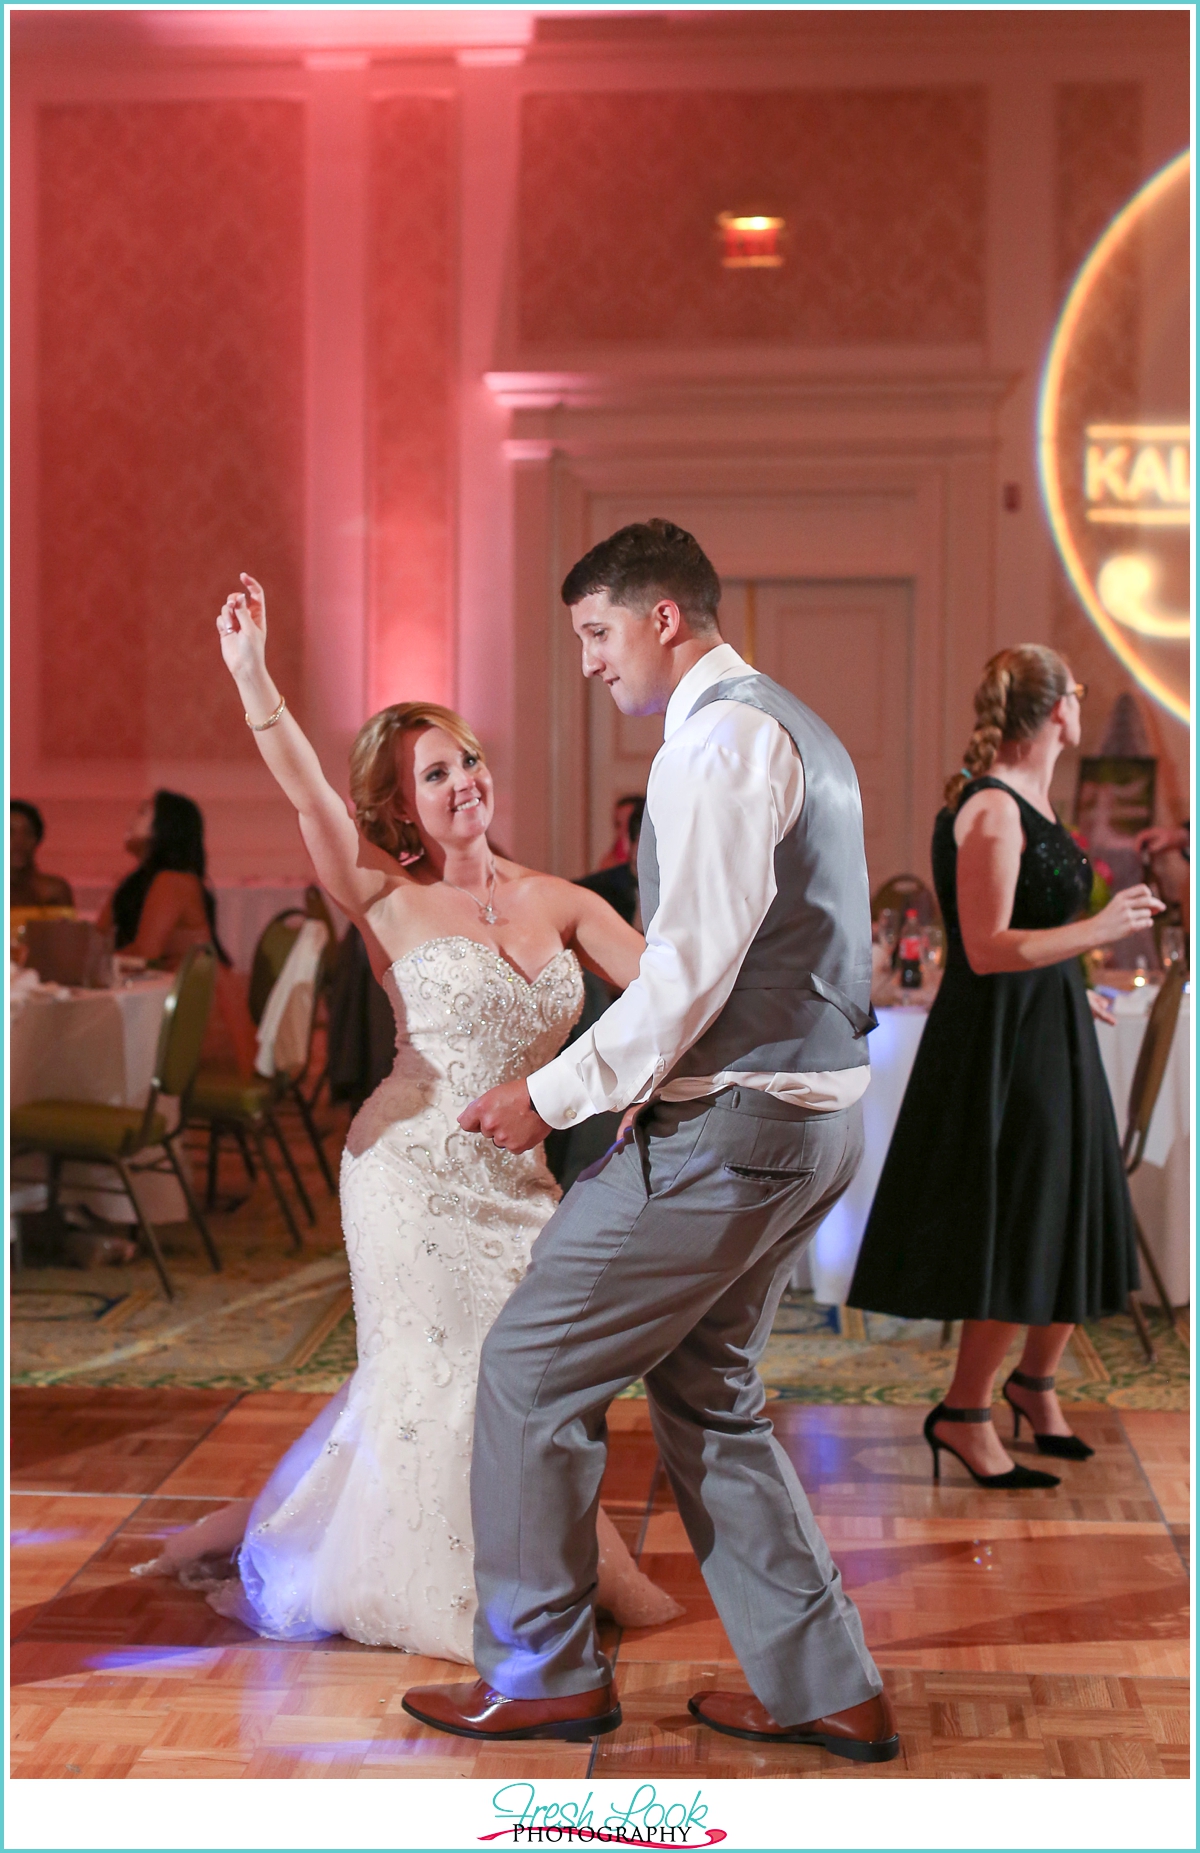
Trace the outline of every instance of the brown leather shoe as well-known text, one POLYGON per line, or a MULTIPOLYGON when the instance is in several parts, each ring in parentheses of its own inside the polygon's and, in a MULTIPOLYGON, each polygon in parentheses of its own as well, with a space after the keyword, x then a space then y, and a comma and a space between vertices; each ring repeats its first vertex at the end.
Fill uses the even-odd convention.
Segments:
POLYGON ((698 1719, 723 1734, 756 1741, 813 1744, 841 1757, 861 1762, 881 1762, 894 1759, 901 1751, 893 1711, 886 1693, 826 1717, 787 1728, 777 1725, 761 1703, 750 1693, 708 1691, 689 1699, 689 1711, 698 1719))
POLYGON ((402 1699, 403 1710, 422 1723, 451 1734, 493 1742, 547 1737, 580 1742, 616 1729, 623 1719, 613 1684, 566 1697, 525 1700, 508 1698, 480 1679, 472 1683, 436 1685, 413 1688, 402 1699))

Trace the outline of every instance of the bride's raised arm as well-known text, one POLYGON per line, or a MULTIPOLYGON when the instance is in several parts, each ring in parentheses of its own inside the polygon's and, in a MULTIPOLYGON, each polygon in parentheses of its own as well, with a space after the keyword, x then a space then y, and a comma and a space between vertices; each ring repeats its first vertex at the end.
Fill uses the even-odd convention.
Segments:
POLYGON ((268 673, 265 662, 267 629, 263 589, 252 577, 240 574, 244 590, 228 596, 217 620, 223 658, 237 686, 246 717, 265 763, 299 814, 301 832, 322 884, 345 911, 358 918, 400 879, 395 862, 363 836, 349 814, 345 802, 327 781, 315 752, 268 673))

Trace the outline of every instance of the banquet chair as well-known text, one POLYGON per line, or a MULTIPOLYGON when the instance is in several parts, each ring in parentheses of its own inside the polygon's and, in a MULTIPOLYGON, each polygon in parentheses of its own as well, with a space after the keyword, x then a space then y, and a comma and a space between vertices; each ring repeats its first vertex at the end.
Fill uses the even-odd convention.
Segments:
MULTIPOLYGON (((1122 1155, 1127 1178, 1132 1176, 1143 1160, 1151 1122, 1169 1061, 1187 975, 1181 965, 1168 969, 1148 1017, 1131 1086, 1122 1155)), ((1135 1212, 1134 1219, 1139 1253, 1151 1277, 1169 1327, 1186 1345, 1187 1339, 1135 1212)), ((1156 1354, 1137 1293, 1130 1293, 1129 1305, 1148 1363, 1157 1362, 1156 1354)))
POLYGON ((191 1221, 201 1237, 214 1271, 222 1269, 220 1257, 195 1195, 186 1160, 175 1149, 185 1130, 215 987, 216 954, 209 945, 193 947, 182 961, 165 1003, 150 1091, 144 1108, 114 1106, 93 1101, 43 1100, 15 1108, 10 1119, 13 1155, 41 1152, 49 1159, 49 1207, 56 1207, 64 1162, 103 1164, 117 1173, 120 1184, 90 1186, 127 1197, 167 1298, 175 1295, 155 1228, 146 1216, 133 1185, 137 1173, 173 1173, 181 1187, 191 1221), (161 1098, 178 1099, 180 1116, 172 1130, 158 1107, 161 1098))
POLYGON ((314 999, 314 1032, 319 1024, 322 1031, 325 1054, 323 1064, 311 1089, 304 1098, 309 1114, 314 1113, 322 1090, 330 1081, 329 1041, 330 1004, 336 955, 339 939, 334 920, 324 893, 317 884, 309 884, 305 891, 305 913, 308 918, 318 920, 327 927, 329 956, 323 961, 320 988, 314 999))
POLYGON ((871 920, 876 921, 883 911, 890 909, 902 920, 907 910, 916 909, 919 923, 922 927, 941 923, 941 913, 934 893, 920 877, 906 872, 889 878, 871 897, 871 920))
MULTIPOLYGON (((304 1057, 299 1067, 281 1069, 271 1076, 241 1074, 213 1068, 201 1068, 190 1101, 191 1124, 206 1127, 209 1133, 207 1202, 211 1205, 215 1198, 221 1136, 228 1133, 237 1141, 251 1183, 256 1180, 255 1154, 264 1169, 295 1248, 302 1248, 302 1237, 266 1142, 269 1133, 279 1150, 306 1217, 314 1225, 316 1215, 276 1111, 287 1100, 296 1104, 329 1191, 336 1196, 336 1185, 314 1121, 298 1082, 309 1065, 316 1002, 322 990, 328 957, 328 938, 316 970, 304 1033, 304 1057)), ((308 915, 292 908, 275 916, 262 931, 252 966, 249 1001, 252 1018, 260 1024, 269 998, 308 915)))

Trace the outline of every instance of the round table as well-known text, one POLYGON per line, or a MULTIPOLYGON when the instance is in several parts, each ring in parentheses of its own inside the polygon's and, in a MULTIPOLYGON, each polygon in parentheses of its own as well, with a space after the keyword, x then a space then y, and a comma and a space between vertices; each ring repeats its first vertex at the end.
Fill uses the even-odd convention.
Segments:
MULTIPOLYGON (((14 993, 11 1001, 9 1095, 12 1106, 48 1099, 92 1101, 114 1106, 143 1107, 149 1094, 165 1001, 174 982, 172 974, 150 974, 101 991, 49 986, 29 994, 14 993)), ((64 1202, 86 1202, 96 1213, 113 1222, 135 1222, 134 1211, 123 1196, 86 1188, 92 1182, 112 1183, 116 1175, 105 1166, 64 1165, 61 1196, 64 1202)), ((182 1221, 188 1212, 175 1177, 143 1174, 136 1182, 144 1213, 154 1222, 182 1221)), ((41 1159, 21 1159, 14 1181, 29 1183, 41 1159)), ((40 1207, 22 1191, 22 1208, 40 1207)), ((174 1102, 163 1103, 168 1116, 174 1102)))
MULTIPOLYGON (((914 1005, 876 1008, 880 1026, 870 1036, 872 1080, 863 1099, 864 1159, 853 1183, 817 1231, 792 1278, 794 1286, 811 1286, 818 1303, 844 1305, 864 1231, 927 1016, 925 1007, 914 1005)), ((1131 1180, 1131 1193, 1145 1236, 1175 1305, 1190 1302, 1191 1254, 1189 1179, 1190 1173, 1191 1083, 1190 1052, 1191 992, 1185 993, 1168 1066, 1153 1118, 1143 1162, 1131 1180)), ((1114 1002, 1115 1026, 1096 1023, 1101 1054, 1114 1103, 1119 1134, 1124 1134, 1130 1086, 1155 988, 1150 985, 1119 994, 1114 1002)), ((1153 1302, 1157 1297, 1147 1274, 1140 1297, 1153 1302)))

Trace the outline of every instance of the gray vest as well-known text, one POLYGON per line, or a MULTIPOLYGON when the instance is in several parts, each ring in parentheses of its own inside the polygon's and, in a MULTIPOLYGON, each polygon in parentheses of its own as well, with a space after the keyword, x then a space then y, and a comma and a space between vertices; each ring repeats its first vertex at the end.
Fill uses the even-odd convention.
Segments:
MULTIPOLYGON (((701 695, 690 714, 716 701, 737 700, 778 720, 795 744, 804 769, 805 793, 800 819, 775 850, 776 897, 746 954, 726 1004, 705 1033, 685 1053, 667 1078, 711 1075, 724 1071, 804 1073, 846 1070, 868 1064, 867 1031, 876 1025, 870 1006, 871 966, 870 902, 858 781, 848 753, 828 726, 790 692, 762 675, 724 680, 701 695)), ((659 874, 654 829, 647 810, 639 843, 638 868, 642 915, 647 928, 659 904, 659 874)))

